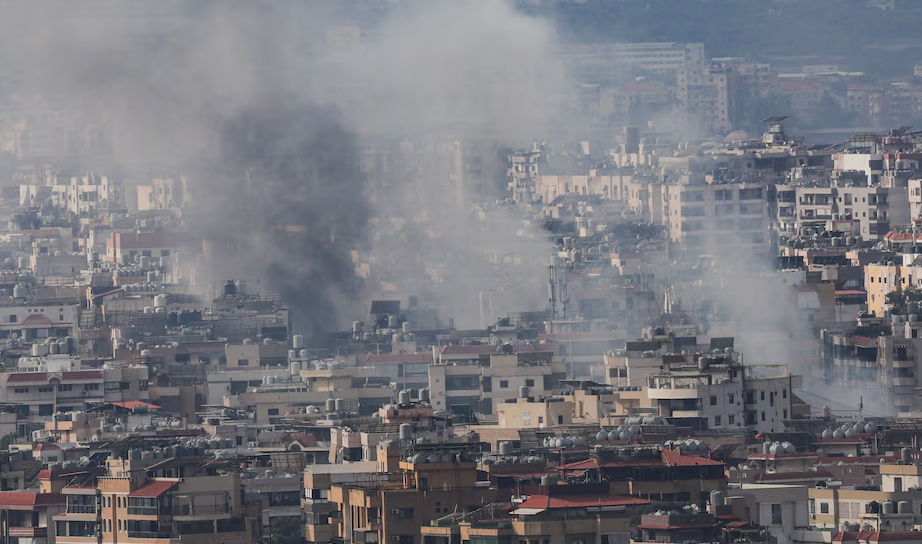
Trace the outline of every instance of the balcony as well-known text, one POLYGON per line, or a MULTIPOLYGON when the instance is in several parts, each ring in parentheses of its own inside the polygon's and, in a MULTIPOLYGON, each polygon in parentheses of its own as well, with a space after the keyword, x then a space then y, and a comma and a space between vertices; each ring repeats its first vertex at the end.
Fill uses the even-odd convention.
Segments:
POLYGON ((128 507, 127 514, 131 516, 153 516, 155 517, 159 515, 159 511, 158 507, 128 507))
POLYGON ((30 526, 26 527, 9 527, 9 536, 16 538, 43 538, 47 537, 47 527, 35 527, 30 526))
POLYGON ((96 509, 95 505, 88 505, 72 504, 67 506, 66 511, 69 514, 96 514, 96 509))
POLYGON ((168 532, 157 532, 135 531, 128 531, 128 538, 147 539, 157 539, 168 540, 172 539, 172 533, 168 532))

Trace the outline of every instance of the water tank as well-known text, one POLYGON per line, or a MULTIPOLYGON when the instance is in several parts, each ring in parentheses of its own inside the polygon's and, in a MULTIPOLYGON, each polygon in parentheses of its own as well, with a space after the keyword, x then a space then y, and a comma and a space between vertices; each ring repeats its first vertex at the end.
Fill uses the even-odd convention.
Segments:
POLYGON ((418 399, 418 390, 414 388, 408 388, 407 390, 409 394, 411 402, 414 399, 418 399))
POLYGON ((410 403, 410 394, 408 390, 403 390, 398 393, 398 404, 405 405, 410 403))
POLYGON ((128 452, 128 459, 131 460, 140 460, 141 458, 142 450, 138 449, 129 449, 128 452))
POLYGON ((626 418, 625 422, 627 426, 631 426, 638 425, 642 423, 642 418, 639 416, 633 416, 626 418))
POLYGON ((87 422, 87 414, 82 411, 75 411, 71 414, 71 418, 73 422, 87 422))
POLYGON ((521 386, 519 389, 519 398, 528 398, 529 396, 529 388, 526 386, 521 386))
POLYGON ((153 452, 149 450, 142 451, 140 460, 149 461, 154 459, 153 452))
POLYGON ((770 449, 772 444, 771 443, 766 441, 762 443, 762 454, 769 454, 771 453, 770 449))
POLYGON ((335 399, 329 398, 325 400, 325 408, 326 412, 331 412, 335 410, 335 399))
POLYGON ((269 346, 273 344, 273 340, 270 338, 264 338, 263 341, 263 345, 265 346, 269 346))
POLYGON ((32 344, 31 353, 33 357, 39 357, 45 355, 44 351, 46 347, 42 344, 36 344, 32 344))
POLYGON ((710 492, 710 502, 711 506, 724 506, 724 496, 722 491, 715 490, 710 492))
POLYGON ((844 438, 857 438, 858 434, 853 428, 849 428, 844 434, 844 438))
POLYGON ((300 358, 305 360, 310 358, 309 357, 309 351, 306 349, 300 349, 299 354, 300 358))
POLYGON ((358 334, 362 332, 362 323, 359 321, 353 321, 352 326, 352 330, 353 334, 358 334))
POLYGON ((13 297, 16 299, 23 299, 27 297, 28 291, 26 287, 18 284, 13 287, 13 297))
POLYGON ((419 400, 423 402, 429 402, 430 400, 430 390, 427 388, 422 388, 419 392, 419 400))
POLYGON ((653 425, 656 419, 652 416, 644 416, 642 419, 642 424, 645 425, 653 425))
POLYGON ((623 431, 619 433, 618 438, 618 439, 622 441, 626 441, 630 440, 631 436, 628 431, 623 431))
POLYGON ((216 439, 212 439, 207 442, 208 448, 209 449, 220 449, 221 445, 221 444, 220 440, 216 439))
POLYGON ((399 325, 398 321, 398 317, 394 315, 390 315, 392 316, 388 316, 388 328, 396 330, 397 329, 399 325))
POLYGON ((836 429, 833 433, 833 439, 840 439, 845 438, 845 432, 840 429, 836 429))
POLYGON ((402 440, 410 440, 413 438, 414 430, 413 425, 409 423, 402 423, 399 427, 399 438, 402 440))
POLYGON ((364 332, 362 336, 362 340, 365 342, 369 342, 373 341, 373 334, 370 332, 364 332))
POLYGON ((296 360, 290 362, 289 364, 290 376, 299 376, 301 369, 301 362, 296 360))
POLYGON ((882 503, 882 514, 886 515, 887 514, 895 514, 895 504, 891 501, 886 501, 882 503))
POLYGON ((297 350, 300 349, 304 348, 303 336, 301 335, 294 335, 292 338, 292 347, 297 350))
POLYGON ((153 307, 147 306, 143 308, 143 313, 146 314, 152 314, 153 312, 153 307))
POLYGON ((873 422, 869 422, 865 425, 864 432, 870 434, 876 433, 877 429, 877 425, 873 422))
POLYGON ((901 514, 912 514, 912 504, 908 501, 899 501, 897 504, 897 512, 901 514))
POLYGON ((823 431, 821 435, 823 439, 829 439, 833 438, 833 432, 832 430, 827 428, 823 431))
POLYGON ((613 430, 608 433, 608 440, 611 441, 616 441, 620 440, 620 435, 621 431, 615 430, 613 430))
POLYGON ((545 486, 552 486, 557 484, 557 479, 549 475, 543 475, 540 479, 540 485, 545 486))
POLYGON ((641 430, 642 429, 638 426, 634 425, 635 426, 631 426, 628 430, 631 436, 636 436, 640 434, 641 430))
POLYGON ((702 356, 698 358, 698 371, 705 371, 709 369, 710 365, 710 358, 702 356))
POLYGON ((775 455, 782 454, 784 453, 784 449, 782 445, 778 442, 776 442, 771 445, 770 450, 770 454, 775 455))
POLYGON ((790 454, 796 453, 796 448, 793 444, 789 442, 784 442, 783 445, 785 449, 785 453, 790 454))
POLYGON ((288 349, 288 354, 289 360, 297 359, 298 358, 298 354, 296 350, 292 349, 290 349, 289 351, 288 349))
POLYGON ((403 341, 402 335, 398 333, 394 333, 392 336, 392 340, 391 338, 392 343, 399 343, 403 341))
POLYGON ((242 342, 242 345, 252 345, 252 339, 248 338, 244 338, 242 342))
POLYGON ((512 455, 514 450, 512 442, 507 441, 499 442, 499 455, 512 455))
POLYGON ((900 450, 900 457, 901 461, 905 464, 912 464, 912 449, 907 447, 900 450))
POLYGON ((271 375, 270 376, 266 376, 265 381, 266 381, 266 385, 274 385, 276 382, 276 377, 271 375))
POLYGON ((337 398, 334 402, 334 406, 336 411, 344 411, 346 408, 346 404, 343 398, 337 398))
POLYGON ((573 446, 573 440, 569 437, 564 437, 559 439, 558 440, 558 447, 569 447, 573 446))
POLYGON ((596 440, 599 441, 607 441, 609 433, 603 430, 600 430, 596 435, 596 440))
POLYGON ((19 257, 17 260, 19 270, 20 269, 29 269, 30 267, 30 259, 27 257, 19 257))
POLYGON ((58 343, 54 342, 50 344, 50 353, 53 355, 60 354, 60 347, 58 343))

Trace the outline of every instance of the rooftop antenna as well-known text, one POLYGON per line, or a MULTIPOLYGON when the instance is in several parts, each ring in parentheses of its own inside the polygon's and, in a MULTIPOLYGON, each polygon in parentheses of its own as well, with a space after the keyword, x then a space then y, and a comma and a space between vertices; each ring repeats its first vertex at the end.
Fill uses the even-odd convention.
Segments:
POLYGON ((557 320, 557 296, 556 292, 557 290, 556 269, 553 264, 548 266, 548 294, 549 308, 552 320, 557 320))

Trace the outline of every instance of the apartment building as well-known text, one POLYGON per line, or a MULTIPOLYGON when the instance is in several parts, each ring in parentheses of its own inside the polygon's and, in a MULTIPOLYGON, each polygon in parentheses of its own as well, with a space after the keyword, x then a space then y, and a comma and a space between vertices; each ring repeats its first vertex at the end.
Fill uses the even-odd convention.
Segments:
POLYGON ((714 64, 708 65, 702 64, 683 66, 676 71, 677 97, 689 118, 699 122, 706 131, 712 133, 726 133, 732 130, 736 114, 734 110, 739 107, 736 97, 738 83, 735 72, 731 69, 714 64))
POLYGON ((653 42, 651 43, 634 43, 575 45, 561 47, 557 55, 579 81, 592 83, 608 81, 627 73, 631 69, 660 73, 669 73, 690 65, 699 65, 705 62, 705 52, 703 43, 653 42))
POLYGON ((25 300, 20 302, 0 304, 0 339, 18 338, 27 341, 45 339, 50 337, 63 338, 69 337, 79 338, 79 328, 78 323, 79 308, 77 304, 58 302, 51 300, 44 302, 36 300, 25 300))
POLYGON ((51 354, 46 356, 21 358, 14 372, 0 373, 0 394, 7 402, 19 404, 33 422, 47 421, 56 412, 80 411, 90 404, 117 401, 146 401, 149 397, 149 368, 144 365, 112 365, 92 369, 82 367, 79 358, 61 354, 51 354))
POLYGON ((922 471, 914 459, 907 462, 880 464, 880 485, 868 485, 850 488, 831 486, 824 488, 815 487, 809 488, 809 523, 818 527, 837 528, 847 523, 857 531, 859 527, 868 526, 867 531, 912 531, 922 518, 922 491, 920 487, 922 471))
POLYGON ((429 373, 429 387, 432 405, 438 410, 447 410, 456 414, 474 416, 495 421, 498 405, 508 399, 519 398, 522 388, 527 388, 529 397, 548 396, 559 390, 561 380, 566 378, 566 368, 564 363, 553 359, 552 352, 536 352, 531 346, 521 345, 514 346, 507 344, 503 354, 503 346, 466 346, 446 347, 441 350, 438 363, 431 365, 429 373), (513 353, 516 347, 519 354, 513 353))
POLYGON ((747 183, 729 183, 704 185, 665 185, 665 211, 663 219, 671 240, 687 251, 712 254, 732 248, 755 253, 765 253, 767 249, 768 218, 767 191, 761 184, 747 183))
POLYGON ((748 371, 739 364, 736 353, 721 354, 664 357, 664 370, 647 376, 646 396, 656 404, 660 416, 671 419, 674 423, 682 422, 686 424, 714 428, 739 429, 747 427, 758 432, 781 432, 785 426, 784 421, 793 416, 793 390, 802 386, 800 377, 788 375, 785 367, 781 376, 762 377, 748 371))
POLYGON ((195 543, 202 544, 246 544, 261 537, 259 520, 244 501, 239 471, 230 470, 219 463, 211 464, 194 457, 155 458, 131 451, 128 459, 108 459, 104 476, 76 478, 60 491, 66 499, 66 511, 54 517, 56 542, 60 544, 85 544, 89 542, 113 543, 123 540, 147 544, 195 543))
POLYGON ((332 506, 329 515, 334 540, 338 538, 353 542, 396 542, 407 544, 418 542, 421 527, 455 512, 468 512, 480 509, 484 505, 498 502, 503 496, 508 497, 508 491, 478 485, 477 465, 469 455, 471 444, 416 444, 411 455, 403 454, 398 446, 391 446, 379 454, 382 475, 377 481, 333 484, 328 495, 332 506))
POLYGON ((53 518, 63 512, 65 507, 65 497, 58 492, 44 493, 36 490, 24 491, 0 491, 0 509, 5 513, 4 536, 10 542, 33 544, 55 544, 55 535, 53 518))

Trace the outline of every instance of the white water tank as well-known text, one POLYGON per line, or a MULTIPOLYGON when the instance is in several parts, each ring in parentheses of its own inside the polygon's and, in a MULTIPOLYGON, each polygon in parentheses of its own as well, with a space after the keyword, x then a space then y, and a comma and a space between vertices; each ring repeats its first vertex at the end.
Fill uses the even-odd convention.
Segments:
POLYGON ((164 294, 159 294, 154 297, 154 306, 157 308, 163 307, 164 308, 168 305, 168 295, 164 294))

